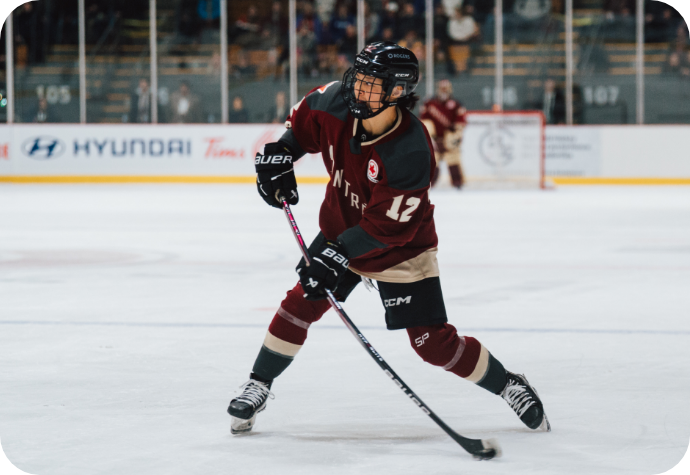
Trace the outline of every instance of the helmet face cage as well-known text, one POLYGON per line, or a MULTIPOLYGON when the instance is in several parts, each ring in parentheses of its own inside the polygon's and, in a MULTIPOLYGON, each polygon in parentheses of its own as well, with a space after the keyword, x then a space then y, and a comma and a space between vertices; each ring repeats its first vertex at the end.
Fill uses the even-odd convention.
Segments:
POLYGON ((341 92, 346 103, 352 115, 356 118, 363 120, 376 116, 389 107, 397 104, 397 100, 390 100, 393 91, 397 86, 402 86, 401 98, 412 93, 416 87, 419 77, 417 60, 412 52, 393 43, 387 42, 370 44, 356 56, 354 66, 346 71, 343 77, 341 92))
POLYGON ((397 104, 388 100, 394 88, 389 85, 387 80, 368 75, 359 71, 355 68, 349 68, 344 75, 341 90, 350 111, 354 117, 362 120, 374 117, 390 106, 397 104), (357 77, 358 73, 361 75, 359 81, 357 77))

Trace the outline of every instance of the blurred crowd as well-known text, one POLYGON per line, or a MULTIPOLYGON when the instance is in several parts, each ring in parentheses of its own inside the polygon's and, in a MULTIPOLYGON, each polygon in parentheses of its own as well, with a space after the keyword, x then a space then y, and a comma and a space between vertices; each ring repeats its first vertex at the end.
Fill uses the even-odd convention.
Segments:
MULTIPOLYGON (((357 38, 356 15, 356 0, 297 0, 297 38, 301 69, 307 74, 331 73, 334 67, 333 60, 348 63, 356 53, 357 38)), ((28 46, 26 63, 33 64, 44 61, 51 44, 76 44, 78 40, 77 0, 51 0, 38 3, 25 3, 15 13, 15 42, 28 46)), ((284 0, 261 2, 229 2, 228 42, 240 51, 263 50, 276 50, 279 64, 287 59, 288 29, 288 2, 284 0)), ((494 0, 434 0, 434 49, 444 51, 449 44, 465 44, 484 41, 493 43, 494 0)), ((425 0, 366 0, 365 5, 365 41, 386 40, 398 42, 424 55, 425 27, 425 0)), ((157 9, 169 16, 159 19, 159 31, 170 33, 170 43, 185 45, 217 43, 220 24, 220 0, 158 0, 157 9)), ((124 0, 88 0, 86 8, 86 42, 90 45, 116 45, 137 42, 136 28, 147 28, 137 22, 148 21, 148 2, 131 2, 124 0)), ((565 0, 503 0, 505 35, 526 38, 535 30, 548 28, 554 17, 564 13, 565 0)), ((606 36, 616 35, 619 29, 634 41, 636 0, 574 0, 575 9, 597 6, 604 23, 600 28, 606 36)), ((647 42, 675 42, 685 25, 678 13, 664 2, 645 0, 645 36, 647 42)))
MULTIPOLYGON (((227 34, 229 47, 230 87, 268 77, 284 83, 289 73, 288 0, 268 0, 264 2, 228 0, 229 17, 227 34)), ((307 78, 317 82, 339 78, 352 63, 357 52, 357 0, 296 0, 296 27, 298 71, 301 81, 307 78)), ((159 41, 159 57, 181 58, 175 64, 181 77, 193 58, 207 55, 208 74, 217 76, 220 70, 220 54, 203 46, 220 44, 220 0, 157 0, 159 41)), ((478 48, 494 42, 494 0, 434 0, 433 33, 434 62, 446 77, 469 72, 469 62, 478 48)), ((24 4, 14 12, 17 65, 40 65, 49 60, 53 45, 76 45, 78 41, 78 13, 76 0, 44 0, 24 4)), ((133 2, 126 0, 86 0, 86 41, 89 54, 124 55, 122 45, 139 45, 145 55, 148 38, 149 2, 133 2)), ((364 31, 366 43, 381 40, 394 41, 412 50, 423 64, 426 59, 425 0, 365 0, 364 31)), ((550 34, 557 36, 561 31, 565 0, 503 0, 505 44, 539 43, 550 34)), ((664 74, 690 77, 690 45, 686 23, 675 10, 663 2, 645 0, 645 42, 669 44, 664 74)), ((580 21, 581 38, 635 42, 636 0, 574 0, 575 10, 594 12, 595 22, 580 21)), ((212 121, 204 110, 203 86, 194 79, 172 78, 171 93, 159 115, 169 122, 212 121)), ((248 114, 243 96, 231 96, 230 121, 275 121, 285 109, 285 91, 270 92, 271 111, 248 114)), ((129 100, 130 111, 124 120, 139 122, 150 120, 144 84, 140 81, 129 86, 136 89, 129 100)), ((592 47, 588 59, 595 71, 605 71, 608 65, 603 49, 592 47)), ((55 115, 40 101, 30 120, 45 121, 55 115)), ((0 68, 4 68, 4 46, 0 45, 0 68)))

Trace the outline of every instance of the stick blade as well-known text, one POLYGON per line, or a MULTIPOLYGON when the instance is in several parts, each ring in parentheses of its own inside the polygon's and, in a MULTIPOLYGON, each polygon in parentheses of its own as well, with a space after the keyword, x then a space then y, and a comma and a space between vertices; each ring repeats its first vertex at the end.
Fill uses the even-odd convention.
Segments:
POLYGON ((502 451, 497 439, 481 439, 482 449, 478 450, 473 453, 474 458, 478 460, 489 460, 495 458, 501 457, 502 451))

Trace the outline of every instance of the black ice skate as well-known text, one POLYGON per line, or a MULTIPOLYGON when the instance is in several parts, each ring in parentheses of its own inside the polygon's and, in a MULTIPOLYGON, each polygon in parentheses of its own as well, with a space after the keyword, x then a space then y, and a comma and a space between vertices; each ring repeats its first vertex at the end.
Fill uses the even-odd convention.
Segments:
POLYGON ((266 406, 267 399, 274 397, 270 390, 272 383, 265 383, 251 379, 241 386, 244 389, 241 395, 231 400, 230 404, 227 411, 232 417, 231 422, 231 433, 236 434, 245 433, 251 431, 254 425, 257 413, 263 411, 266 406))
POLYGON ((507 372, 507 383, 500 395, 516 413, 523 423, 532 430, 539 430, 550 432, 551 428, 548 420, 543 408, 543 405, 536 391, 528 382, 524 375, 507 372))

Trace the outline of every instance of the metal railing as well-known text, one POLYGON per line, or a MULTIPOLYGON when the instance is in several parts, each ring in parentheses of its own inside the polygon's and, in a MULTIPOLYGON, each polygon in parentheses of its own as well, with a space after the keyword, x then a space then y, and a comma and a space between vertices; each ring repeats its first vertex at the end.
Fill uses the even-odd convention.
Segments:
MULTIPOLYGON (((636 73, 636 101, 637 123, 642 125, 645 120, 644 106, 645 98, 644 73, 644 0, 637 0, 635 69, 636 73)), ((565 30, 566 76, 566 124, 573 124, 573 76, 575 69, 574 63, 573 26, 573 0, 566 0, 565 30)), ((494 100, 493 109, 502 110, 504 101, 503 38, 503 0, 497 0, 495 10, 495 49, 494 100)), ((228 123, 229 98, 227 25, 228 27, 228 0, 221 0, 221 32, 220 39, 221 69, 221 123, 228 123)), ((152 123, 158 123, 158 70, 156 0, 149 0, 150 24, 150 72, 152 109, 151 107, 152 123)), ((292 104, 297 102, 298 80, 297 67, 296 0, 289 0, 289 97, 292 104)), ((84 0, 77 0, 79 8, 79 78, 80 122, 86 123, 86 68, 85 43, 84 0)), ((7 35, 6 45, 7 89, 7 123, 13 123, 15 104, 12 15, 6 21, 7 35)), ((434 56, 433 51, 433 14, 427 11, 426 20, 426 96, 431 96, 433 89, 434 56)), ((364 0, 357 0, 357 26, 358 46, 363 45, 365 32, 364 0)), ((433 1, 426 0, 426 10, 433 8, 433 1)))

